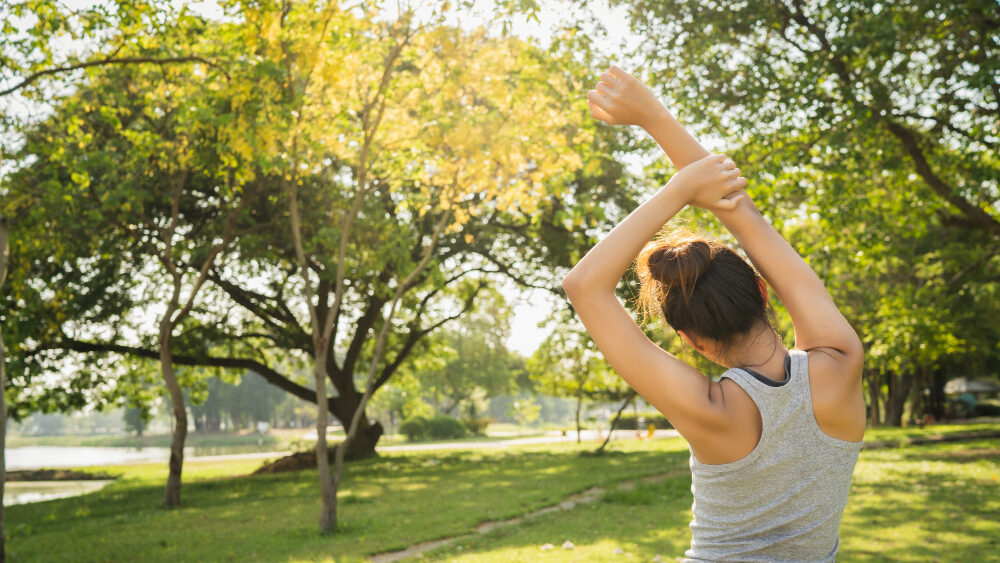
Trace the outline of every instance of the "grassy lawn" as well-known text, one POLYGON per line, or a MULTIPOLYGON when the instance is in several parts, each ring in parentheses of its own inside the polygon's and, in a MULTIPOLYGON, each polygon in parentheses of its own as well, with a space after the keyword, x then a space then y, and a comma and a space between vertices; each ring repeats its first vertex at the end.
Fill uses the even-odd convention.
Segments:
MULTIPOLYGON (((7 508, 6 522, 10 561, 56 560, 61 561, 356 561, 372 553, 403 548, 422 541, 470 533, 478 523, 523 515, 597 485, 610 489, 599 501, 567 511, 552 513, 467 539, 425 555, 424 559, 466 561, 606 561, 610 559, 648 561, 660 554, 665 561, 682 554, 689 541, 690 497, 687 448, 680 439, 614 442, 611 454, 599 458, 577 455, 596 445, 567 443, 497 449, 392 453, 349 466, 342 485, 340 531, 324 538, 315 531, 318 508, 316 472, 239 478, 259 465, 259 459, 185 464, 184 507, 171 511, 158 508, 166 471, 164 464, 101 468, 124 476, 104 490, 86 496, 7 508), (666 474, 666 478, 621 492, 614 485, 629 478, 666 474), (577 546, 570 551, 560 548, 567 539, 577 546), (544 543, 554 543, 555 549, 541 551, 544 543)), ((863 451, 841 532, 841 561, 988 561, 1000 550, 1000 439, 863 451)))

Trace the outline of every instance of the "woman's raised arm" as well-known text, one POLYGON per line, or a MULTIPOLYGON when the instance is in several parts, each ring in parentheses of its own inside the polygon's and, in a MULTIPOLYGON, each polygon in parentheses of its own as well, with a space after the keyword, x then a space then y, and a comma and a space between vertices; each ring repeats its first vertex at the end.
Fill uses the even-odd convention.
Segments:
MULTIPOLYGON (((705 156, 686 166, 652 197, 636 209, 581 259, 563 281, 563 286, 579 317, 607 360, 621 377, 652 405, 665 414, 688 440, 698 443, 713 436, 730 422, 718 385, 662 349, 647 338, 615 295, 615 288, 640 251, 663 226, 687 204, 734 209, 742 198, 729 197, 746 185, 734 163, 721 155, 705 156)), ((588 93, 588 101, 594 117, 613 124, 633 123, 634 111, 654 111, 644 86, 621 92, 624 82, 608 83, 603 75, 597 90, 588 93)), ((688 136, 693 144, 680 151, 687 156, 702 148, 688 136)))
POLYGON ((603 73, 595 90, 588 97, 591 103, 592 116, 613 125, 636 125, 642 127, 659 145, 678 170, 711 154, 687 131, 681 126, 665 106, 660 102, 646 85, 617 66, 612 66, 607 72, 603 73))
MULTIPOLYGON (((759 271, 789 311, 795 328, 797 349, 823 350, 839 363, 846 363, 847 371, 859 375, 863 355, 860 340, 834 304, 824 285, 799 255, 764 219, 747 196, 739 199, 738 204, 731 209, 702 205, 712 210, 735 236, 759 271)), ((608 123, 638 125, 644 128, 658 143, 679 170, 710 154, 696 139, 685 130, 644 84, 615 65, 602 76, 596 92, 590 93, 592 115, 608 123)))

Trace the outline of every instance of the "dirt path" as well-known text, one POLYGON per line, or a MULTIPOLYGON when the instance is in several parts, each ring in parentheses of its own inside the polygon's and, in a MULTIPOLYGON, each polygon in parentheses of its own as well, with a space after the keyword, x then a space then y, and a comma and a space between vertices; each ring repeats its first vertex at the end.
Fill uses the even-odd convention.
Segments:
MULTIPOLYGON (((582 504, 588 504, 596 501, 608 490, 602 487, 592 487, 581 492, 571 495, 557 504, 541 508, 522 516, 505 520, 484 522, 477 525, 474 532, 428 541, 413 545, 403 550, 378 554, 371 557, 370 562, 375 563, 388 563, 419 555, 427 551, 451 544, 456 541, 470 538, 487 533, 495 529, 516 524, 551 513, 571 510, 582 504)), ((673 477, 685 474, 687 469, 678 470, 619 482, 615 487, 619 490, 630 490, 634 488, 637 482, 646 483, 654 483, 673 477)))

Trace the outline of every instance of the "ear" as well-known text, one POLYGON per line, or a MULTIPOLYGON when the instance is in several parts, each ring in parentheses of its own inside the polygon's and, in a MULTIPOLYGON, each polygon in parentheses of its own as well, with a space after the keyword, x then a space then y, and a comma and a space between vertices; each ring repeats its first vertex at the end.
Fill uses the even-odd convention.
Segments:
POLYGON ((697 340, 692 338, 689 334, 684 331, 678 330, 677 332, 687 344, 691 346, 700 352, 701 352, 701 348, 697 340))

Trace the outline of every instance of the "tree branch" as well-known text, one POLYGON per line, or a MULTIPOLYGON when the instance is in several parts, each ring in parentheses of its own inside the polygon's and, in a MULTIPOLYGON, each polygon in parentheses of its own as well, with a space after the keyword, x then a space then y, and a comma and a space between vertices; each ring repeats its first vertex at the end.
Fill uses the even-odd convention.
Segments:
MULTIPOLYGON (((316 403, 316 395, 314 391, 292 381, 275 370, 255 360, 247 358, 226 358, 210 356, 201 357, 185 355, 177 355, 172 358, 175 364, 195 366, 206 366, 249 370, 255 372, 273 385, 295 396, 312 403, 316 403)), ((74 339, 66 339, 46 349, 59 349, 84 353, 115 353, 130 356, 153 359, 159 359, 159 351, 117 344, 88 342, 74 339)))
POLYGON ((21 82, 6 90, 0 91, 0 97, 5 96, 29 85, 45 76, 96 66, 118 64, 142 64, 146 63, 163 64, 190 62, 199 62, 219 69, 228 80, 230 75, 218 64, 198 56, 181 56, 160 58, 152 57, 124 57, 118 58, 112 57, 42 70, 30 75, 21 82))
POLYGON ((408 356, 412 349, 420 339, 450 321, 457 319, 468 311, 474 302, 475 298, 486 284, 484 280, 477 287, 466 299, 461 310, 454 315, 445 318, 425 328, 412 330, 408 333, 406 341, 394 357, 393 361, 385 366, 374 383, 373 391, 379 389, 395 372, 408 356))

